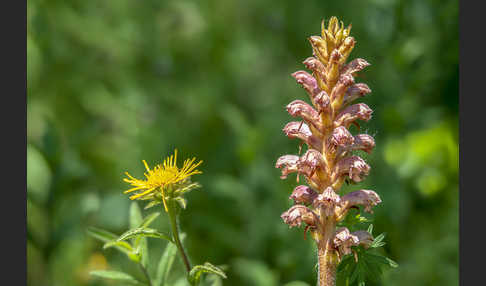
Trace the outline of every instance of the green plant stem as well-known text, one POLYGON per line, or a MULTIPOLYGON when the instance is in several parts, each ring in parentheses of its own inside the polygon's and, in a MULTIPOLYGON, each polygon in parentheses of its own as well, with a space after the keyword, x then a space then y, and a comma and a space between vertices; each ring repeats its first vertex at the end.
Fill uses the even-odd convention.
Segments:
POLYGON ((191 268, 189 261, 183 247, 179 237, 179 233, 177 221, 177 215, 176 210, 177 212, 177 206, 173 200, 170 200, 168 206, 168 212, 170 220, 172 230, 172 234, 174 242, 176 245, 183 259, 184 264, 187 271, 188 272, 190 272, 191 268))
POLYGON ((153 286, 152 285, 151 279, 146 268, 140 263, 139 264, 140 268, 141 268, 143 273, 144 273, 145 276, 148 281, 149 286, 153 286))

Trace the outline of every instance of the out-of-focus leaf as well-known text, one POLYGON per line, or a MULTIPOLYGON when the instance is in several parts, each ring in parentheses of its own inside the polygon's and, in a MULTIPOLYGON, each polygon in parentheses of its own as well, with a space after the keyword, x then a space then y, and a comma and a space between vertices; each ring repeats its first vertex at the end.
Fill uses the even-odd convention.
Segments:
POLYGON ((91 271, 90 274, 91 275, 102 278, 108 279, 117 280, 130 283, 130 284, 139 285, 145 285, 130 275, 123 272, 115 271, 102 270, 98 270, 96 271, 91 271))
MULTIPOLYGON (((141 257, 141 262, 144 267, 146 267, 149 259, 149 256, 147 240, 144 236, 135 236, 132 241, 134 246, 133 246, 139 257, 141 257)), ((142 212, 137 202, 133 201, 130 207, 129 216, 130 228, 134 229, 139 227, 143 224, 144 220, 142 214, 142 212)))
POLYGON ((156 276, 154 281, 154 285, 157 286, 165 286, 167 282, 168 276, 171 269, 173 263, 177 254, 177 247, 174 243, 168 242, 170 243, 167 243, 166 247, 160 259, 158 264, 156 276))
POLYGON ((160 212, 155 212, 145 217, 139 226, 135 226, 138 227, 144 228, 149 226, 160 214, 160 212))

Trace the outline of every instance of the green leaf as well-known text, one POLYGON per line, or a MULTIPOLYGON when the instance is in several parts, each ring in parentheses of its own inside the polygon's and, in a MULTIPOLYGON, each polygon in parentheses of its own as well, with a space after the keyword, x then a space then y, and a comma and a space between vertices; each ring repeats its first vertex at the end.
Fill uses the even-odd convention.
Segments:
POLYGON ((187 204, 187 200, 185 198, 181 197, 177 197, 175 198, 174 198, 177 203, 179 203, 180 207, 184 209, 186 208, 187 204))
POLYGON ((144 284, 132 277, 132 276, 122 272, 116 271, 96 270, 98 271, 91 271, 90 274, 97 277, 109 279, 118 280, 126 282, 137 285, 137 284, 142 285, 144 284))
POLYGON ((162 203, 163 202, 158 200, 154 200, 150 202, 144 207, 144 210, 148 209, 154 206, 158 205, 162 203))
POLYGON ((136 226, 138 227, 145 228, 149 226, 160 214, 160 212, 155 212, 151 214, 144 218, 140 225, 136 226))
POLYGON ((199 183, 195 182, 193 183, 191 183, 183 187, 184 188, 176 189, 174 192, 174 197, 178 197, 183 195, 195 189, 201 188, 201 186, 199 183))
POLYGON ((103 247, 105 249, 110 247, 114 247, 118 250, 124 253, 131 259, 135 259, 134 254, 134 250, 130 244, 126 242, 116 243, 112 243, 117 241, 117 236, 114 234, 105 230, 93 227, 89 227, 88 230, 88 234, 106 243, 103 247), (106 245, 109 244, 108 246, 106 245))
POLYGON ((373 224, 370 224, 367 231, 371 234, 372 234, 373 230, 373 224))
POLYGON ((172 242, 172 238, 168 235, 167 234, 159 233, 157 230, 149 228, 136 228, 127 231, 120 236, 117 240, 120 241, 129 239, 137 237, 150 237, 168 240, 168 241, 172 242))
POLYGON ((142 213, 137 203, 135 201, 131 203, 131 204, 129 212, 129 224, 131 229, 139 227, 143 220, 142 213))
POLYGON ((167 243, 167 244, 163 254, 162 255, 159 262, 156 275, 154 282, 154 286, 162 286, 166 285, 168 277, 170 271, 174 261, 177 254, 177 246, 173 243, 167 243))
POLYGON ((88 234, 97 239, 102 241, 103 242, 108 242, 117 238, 118 236, 112 233, 105 230, 94 227, 89 227, 87 230, 88 234))
POLYGON ((382 246, 385 245, 385 242, 382 242, 385 237, 386 233, 382 233, 375 238, 374 239, 370 246, 370 248, 377 248, 382 246))
POLYGON ((203 273, 207 273, 214 274, 221 276, 223 278, 227 278, 224 272, 219 268, 215 266, 208 262, 205 262, 204 265, 197 265, 192 268, 189 274, 188 279, 189 283, 192 285, 196 285, 200 282, 201 276, 203 273))

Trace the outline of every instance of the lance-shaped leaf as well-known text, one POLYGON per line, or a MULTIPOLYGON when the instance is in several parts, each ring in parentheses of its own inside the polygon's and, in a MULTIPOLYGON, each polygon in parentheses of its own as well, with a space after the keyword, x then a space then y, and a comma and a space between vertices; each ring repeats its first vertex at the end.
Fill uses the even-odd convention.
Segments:
POLYGON ((215 274, 223 278, 227 278, 224 272, 219 268, 215 266, 208 262, 205 262, 204 265, 197 265, 193 267, 189 273, 188 278, 189 283, 192 285, 196 285, 200 282, 202 273, 206 273, 211 274, 215 274))
POLYGON ((160 214, 160 212, 155 212, 145 217, 143 220, 137 227, 145 228, 149 226, 160 214))
POLYGON ((145 285, 130 275, 123 272, 116 271, 100 270, 95 270, 97 271, 92 271, 91 270, 90 275, 102 278, 115 280, 120 281, 127 283, 129 283, 135 285, 145 285))
MULTIPOLYGON (((109 243, 115 241, 118 237, 118 236, 112 233, 105 230, 93 227, 89 227, 88 230, 88 234, 89 234, 93 237, 102 241, 102 242, 109 243)), ((116 248, 118 250, 124 253, 129 257, 133 256, 133 250, 132 246, 128 243, 126 242, 122 242, 119 244, 113 244, 112 246, 116 248)))
POLYGON ((371 92, 371 89, 366 84, 362 83, 357 83, 355 84, 350 86, 347 90, 344 96, 343 101, 343 105, 346 105, 358 98, 362 97, 371 92))
MULTIPOLYGON (((144 267, 147 265, 149 259, 148 246, 147 242, 145 238, 141 236, 137 236, 132 239, 133 246, 137 255, 141 258, 141 262, 144 267)), ((137 228, 143 223, 143 219, 142 212, 136 201, 133 201, 130 207, 129 214, 129 224, 131 229, 137 228)), ((109 243, 105 244, 104 248, 109 247, 118 243, 123 242, 120 240, 115 241, 117 242, 109 243)))
MULTIPOLYGON (((172 266, 174 261, 177 254, 177 247, 175 244, 171 243, 167 243, 166 247, 159 261, 158 267, 157 268, 157 272, 153 284, 156 286, 166 286, 167 280, 172 266)), ((182 241, 182 237, 181 235, 181 239, 182 241)))
POLYGON ((308 73, 304 71, 298 71, 291 74, 296 79, 297 83, 301 84, 303 88, 304 88, 311 98, 314 98, 320 91, 317 81, 313 76, 308 73))
POLYGON ((355 104, 347 107, 338 114, 334 122, 335 127, 342 126, 348 128, 350 124, 354 122, 355 120, 360 119, 364 121, 368 121, 371 117, 372 111, 367 105, 363 103, 358 103, 360 104, 355 104))
POLYGON ((297 138, 303 141, 310 147, 316 149, 322 149, 322 141, 318 137, 314 136, 306 123, 302 121, 298 122, 294 121, 289 123, 283 128, 283 132, 290 138, 297 138))
POLYGON ((297 164, 299 160, 299 156, 293 155, 283 155, 277 159, 276 166, 276 168, 282 168, 282 174, 280 178, 283 179, 287 178, 288 174, 298 171, 297 164))
POLYGON ((336 205, 339 205, 340 201, 341 200, 339 195, 335 193, 335 192, 332 187, 328 187, 320 194, 314 199, 313 203, 314 207, 318 208, 319 207, 324 209, 325 213, 326 216, 330 216, 334 214, 336 205))
POLYGON ((300 226, 303 221, 310 226, 314 226, 318 224, 318 216, 310 209, 305 206, 301 205, 295 205, 281 215, 281 217, 284 221, 289 227, 293 227, 300 226))
POLYGON ((314 149, 309 149, 299 158, 298 165, 298 172, 303 174, 309 178, 311 177, 318 168, 324 169, 326 165, 322 154, 318 151, 314 149))
POLYGON ((361 182, 365 176, 369 174, 370 167, 363 159, 358 156, 351 156, 342 159, 337 163, 335 172, 339 176, 347 175, 351 179, 355 182, 361 182))
POLYGON ((294 117, 301 117, 306 123, 311 124, 319 130, 321 129, 321 125, 319 113, 312 106, 301 100, 295 100, 290 103, 286 107, 289 114, 294 117))
POLYGON ((346 210, 353 206, 363 205, 366 212, 372 213, 371 207, 375 206, 381 202, 379 195, 375 192, 371 190, 366 190, 362 189, 348 193, 341 197, 341 205, 344 210, 346 210))
POLYGON ((127 231, 120 236, 117 240, 120 241, 138 237, 149 237, 163 239, 173 242, 171 237, 169 235, 161 233, 154 229, 148 228, 135 228, 137 229, 132 229, 127 231))
POLYGON ((348 74, 353 75, 353 74, 362 70, 368 66, 370 66, 370 63, 369 63, 365 60, 361 58, 356 58, 348 63, 341 69, 341 73, 344 74, 348 74))
POLYGON ((289 198, 293 200, 295 204, 301 203, 308 204, 312 203, 314 199, 318 196, 318 195, 319 194, 309 187, 304 185, 300 185, 296 187, 295 187, 292 193, 289 198))

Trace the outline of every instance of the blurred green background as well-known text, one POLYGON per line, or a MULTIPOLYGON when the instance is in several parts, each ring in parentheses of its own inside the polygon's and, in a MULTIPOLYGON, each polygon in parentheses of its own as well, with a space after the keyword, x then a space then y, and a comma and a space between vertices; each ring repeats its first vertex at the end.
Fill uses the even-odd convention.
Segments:
MULTIPOLYGON (((129 197, 121 193, 129 187, 122 180, 125 170, 138 177, 143 175, 143 158, 152 166, 178 148, 181 156, 202 158, 204 174, 194 177, 204 188, 188 194, 188 208, 181 217, 181 224, 188 237, 185 243, 194 263, 210 262, 229 265, 226 285, 279 285, 298 280, 314 285, 316 281, 315 250, 312 240, 304 240, 302 229, 288 229, 279 216, 292 204, 288 197, 296 183, 293 175, 283 182, 273 164, 280 155, 297 153, 299 141, 287 139, 281 130, 291 119, 284 106, 294 99, 308 100, 305 92, 289 74, 304 68, 302 61, 312 53, 306 37, 319 34, 321 19, 333 16, 353 25, 351 33, 358 42, 350 58, 361 57, 372 63, 356 81, 368 83, 373 92, 362 100, 374 110, 372 121, 361 125, 364 131, 375 136, 376 148, 372 154, 362 156, 373 167, 367 179, 353 188, 374 189, 384 202, 374 209, 374 233, 387 232, 385 253, 400 264, 399 268, 386 271, 379 285, 458 285, 458 2, 433 0, 313 1, 144 0, 86 1, 28 0, 27 64, 28 83, 27 110, 27 227, 28 285, 118 285, 90 277, 87 273, 94 269, 120 269, 142 278, 140 270, 113 249, 102 250, 102 244, 86 234, 86 227, 97 226, 119 234, 128 228, 129 197)), ((157 262, 165 242, 149 239, 151 260, 157 262)), ((162 214, 153 225, 161 230, 169 230, 167 218, 162 214)), ((174 278, 184 271, 178 258, 174 278)))

